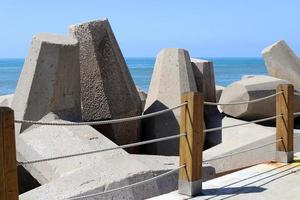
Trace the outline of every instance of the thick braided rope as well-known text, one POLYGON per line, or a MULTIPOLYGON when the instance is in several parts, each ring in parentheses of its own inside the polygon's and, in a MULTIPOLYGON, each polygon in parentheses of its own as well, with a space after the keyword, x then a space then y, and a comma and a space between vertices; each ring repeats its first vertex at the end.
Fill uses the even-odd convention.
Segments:
POLYGON ((208 129, 206 129, 203 131, 204 133, 216 131, 225 129, 230 128, 241 126, 249 124, 251 124, 267 121, 275 119, 279 117, 282 117, 282 115, 283 114, 274 116, 261 119, 251 121, 247 122, 245 122, 237 124, 221 127, 214 128, 208 129))
POLYGON ((205 163, 217 160, 224 158, 230 157, 236 155, 247 152, 262 148, 276 143, 282 141, 283 141, 283 139, 280 139, 276 140, 276 141, 264 144, 263 145, 248 149, 236 152, 231 153, 227 155, 221 156, 214 158, 202 161, 204 162, 202 163, 205 163))
POLYGON ((253 100, 238 102, 226 103, 222 103, 208 102, 204 102, 205 105, 218 106, 222 106, 237 105, 246 104, 253 103, 265 100, 273 97, 283 93, 283 91, 279 91, 281 92, 278 92, 274 94, 264 97, 253 100))
POLYGON ((109 148, 91 151, 74 154, 59 156, 50 158, 40 159, 28 161, 23 161, 17 162, 19 166, 20 165, 25 165, 44 162, 55 160, 63 159, 73 157, 81 156, 85 155, 92 154, 109 151, 119 149, 123 149, 138 146, 143 145, 165 141, 175 139, 184 136, 186 136, 186 132, 182 134, 174 135, 151 140, 143 141, 144 142, 139 142, 123 145, 118 146, 109 148))
POLYGON ((295 97, 296 96, 300 96, 300 93, 294 92, 295 97))
POLYGON ((148 182, 152 182, 156 180, 174 173, 178 172, 180 169, 185 167, 185 165, 183 165, 177 168, 162 174, 156 176, 149 179, 145 180, 132 184, 128 185, 118 188, 102 192, 96 193, 80 196, 68 198, 70 200, 84 199, 87 198, 98 196, 110 193, 122 190, 127 189, 148 183, 148 182))
POLYGON ((119 119, 107 120, 103 121, 83 122, 44 122, 40 121, 24 120, 15 120, 15 123, 27 124, 38 125, 58 126, 71 126, 90 125, 99 125, 110 124, 126 122, 143 119, 159 115, 170 112, 181 107, 186 105, 188 103, 183 103, 179 105, 174 107, 159 111, 151 113, 138 116, 131 117, 119 119))

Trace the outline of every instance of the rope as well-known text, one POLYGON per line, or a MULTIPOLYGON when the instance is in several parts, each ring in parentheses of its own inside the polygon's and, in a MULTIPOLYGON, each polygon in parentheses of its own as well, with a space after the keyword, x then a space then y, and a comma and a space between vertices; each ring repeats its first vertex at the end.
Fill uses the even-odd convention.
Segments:
POLYGON ((15 120, 15 123, 29 124, 38 125, 60 126, 70 126, 89 125, 99 125, 110 124, 119 123, 137 120, 143 119, 159 115, 169 112, 170 112, 183 106, 187 104, 188 103, 183 103, 179 105, 174 107, 159 111, 151 113, 138 116, 131 117, 119 119, 107 120, 103 121, 83 122, 69 122, 65 123, 53 122, 46 122, 27 120, 15 120))
POLYGON ((163 141, 175 139, 187 135, 186 133, 182 134, 164 137, 156 139, 148 140, 146 141, 133 143, 109 148, 91 151, 74 154, 67 155, 54 157, 50 158, 41 159, 29 161, 24 161, 18 162, 18 165, 26 165, 31 164, 38 163, 55 160, 63 159, 73 157, 81 156, 85 155, 92 154, 109 151, 119 149, 123 149, 137 146, 154 143, 163 141))
POLYGON ((294 116, 300 115, 300 112, 295 112, 297 113, 293 113, 294 116))
POLYGON ((210 159, 202 161, 204 162, 202 163, 204 163, 216 160, 223 158, 229 157, 243 153, 258 149, 262 148, 266 146, 268 146, 272 144, 274 144, 283 140, 284 139, 279 139, 273 142, 267 143, 263 145, 256 147, 240 151, 236 152, 226 155, 210 159))
POLYGON ((204 102, 205 105, 217 106, 221 106, 236 105, 246 104, 253 103, 265 100, 273 97, 283 93, 283 91, 279 91, 281 92, 278 92, 274 94, 264 97, 253 100, 238 102, 226 103, 222 103, 208 102, 204 102))
POLYGON ((295 97, 296 96, 300 96, 300 93, 294 92, 295 97))
POLYGON ((236 126, 241 126, 249 124, 253 124, 255 123, 267 121, 275 119, 278 117, 280 117, 283 115, 281 114, 282 115, 278 115, 271 117, 265 118, 257 120, 246 122, 238 124, 232 125, 221 127, 213 128, 209 129, 205 129, 203 132, 205 133, 214 131, 221 130, 229 128, 238 127, 236 126))
POLYGON ((143 180, 143 181, 128 185, 118 188, 102 192, 91 194, 86 195, 82 196, 68 198, 71 200, 83 199, 91 197, 96 197, 94 196, 102 195, 114 192, 121 190, 122 190, 134 187, 140 185, 150 182, 154 181, 168 175, 172 174, 176 172, 180 169, 185 167, 185 165, 183 165, 177 168, 162 174, 156 176, 146 180, 143 180))

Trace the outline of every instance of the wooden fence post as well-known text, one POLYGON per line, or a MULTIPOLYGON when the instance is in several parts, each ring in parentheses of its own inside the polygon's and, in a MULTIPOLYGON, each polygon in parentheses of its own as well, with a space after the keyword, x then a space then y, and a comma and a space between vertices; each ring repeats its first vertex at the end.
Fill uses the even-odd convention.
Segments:
POLYGON ((18 181, 17 176, 16 155, 15 137, 14 122, 14 113, 12 109, 5 107, 0 107, 0 200, 18 200, 18 181))
POLYGON ((181 108, 181 114, 180 133, 185 133, 188 135, 180 138, 180 148, 179 152, 180 158, 180 166, 185 165, 185 167, 179 170, 179 184, 178 189, 180 194, 194 196, 202 192, 202 162, 203 140, 203 111, 204 107, 203 103, 204 99, 202 94, 198 93, 190 93, 186 93, 181 96, 181 103, 187 102, 187 105, 181 108))
POLYGON ((282 139, 282 141, 276 143, 276 161, 278 162, 282 162, 289 163, 293 161, 293 140, 294 132, 293 134, 294 124, 293 108, 294 100, 294 89, 293 85, 289 84, 280 84, 277 88, 277 92, 284 92, 281 94, 276 96, 276 115, 278 115, 282 114, 284 116, 276 118, 276 140, 282 139))

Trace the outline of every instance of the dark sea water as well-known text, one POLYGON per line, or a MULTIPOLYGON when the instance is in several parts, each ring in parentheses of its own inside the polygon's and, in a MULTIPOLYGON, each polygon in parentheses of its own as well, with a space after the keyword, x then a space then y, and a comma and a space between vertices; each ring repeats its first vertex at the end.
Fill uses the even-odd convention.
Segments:
MULTIPOLYGON (((263 59, 259 58, 204 58, 214 62, 214 66, 216 83, 219 85, 225 86, 235 81, 239 80, 244 75, 267 74, 263 59)), ((14 93, 19 76, 23 65, 24 59, 0 59, 0 95, 14 93)), ((149 86, 155 61, 155 58, 126 58, 126 61, 130 70, 132 76, 136 85, 147 91, 149 86)))

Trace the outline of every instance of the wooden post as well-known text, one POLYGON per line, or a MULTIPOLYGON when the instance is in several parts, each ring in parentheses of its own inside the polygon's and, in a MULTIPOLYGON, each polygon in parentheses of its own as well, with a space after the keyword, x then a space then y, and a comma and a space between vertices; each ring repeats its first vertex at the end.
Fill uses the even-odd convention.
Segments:
POLYGON ((293 108, 294 100, 294 89, 293 85, 289 84, 280 84, 277 88, 277 92, 283 91, 282 92, 284 93, 281 94, 276 96, 276 114, 278 115, 282 114, 284 116, 276 118, 276 140, 282 139, 282 141, 276 143, 276 161, 278 162, 282 162, 289 163, 293 161, 293 138, 294 132, 293 134, 294 124, 293 108))
POLYGON ((18 200, 18 181, 17 176, 16 155, 15 137, 14 122, 14 113, 12 109, 5 107, 0 107, 0 200, 18 200))
POLYGON ((204 99, 202 94, 198 93, 186 93, 181 96, 181 103, 187 102, 187 105, 181 108, 181 117, 180 132, 188 135, 180 138, 180 166, 185 165, 185 168, 181 168, 179 171, 179 193, 185 195, 194 196, 202 192, 202 162, 203 140, 203 112, 204 108, 203 104, 204 99))

